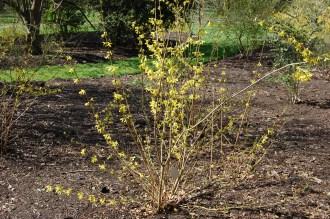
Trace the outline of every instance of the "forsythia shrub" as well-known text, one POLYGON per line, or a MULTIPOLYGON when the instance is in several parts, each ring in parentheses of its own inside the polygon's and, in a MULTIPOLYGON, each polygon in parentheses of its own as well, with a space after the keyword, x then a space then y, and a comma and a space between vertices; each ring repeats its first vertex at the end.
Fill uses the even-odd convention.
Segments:
MULTIPOLYGON (((161 10, 155 9, 151 12, 155 15, 149 20, 147 29, 151 29, 150 38, 144 33, 145 27, 134 25, 141 48, 140 55, 140 67, 142 71, 144 99, 146 107, 144 111, 145 126, 139 126, 123 84, 119 79, 113 79, 113 86, 117 89, 113 94, 113 99, 104 110, 98 111, 93 97, 89 97, 88 90, 82 89, 78 93, 86 100, 85 106, 89 108, 96 123, 95 128, 104 138, 108 146, 109 156, 120 164, 120 170, 115 169, 108 165, 107 160, 85 148, 79 153, 84 157, 90 156, 90 162, 101 171, 117 176, 118 180, 132 179, 138 185, 144 193, 136 197, 105 198, 87 194, 57 185, 47 185, 46 191, 66 196, 75 195, 78 199, 87 201, 91 204, 113 206, 129 202, 135 202, 149 204, 152 210, 161 211, 173 208, 190 199, 191 192, 222 180, 219 174, 223 174, 230 181, 244 179, 266 153, 265 147, 275 132, 273 127, 268 129, 246 149, 240 148, 240 137, 244 131, 249 109, 256 93, 248 90, 267 77, 286 68, 298 65, 303 63, 293 63, 270 72, 261 77, 255 78, 249 86, 235 93, 231 94, 222 83, 225 81, 225 70, 221 75, 220 86, 212 87, 212 95, 206 94, 206 87, 211 80, 207 77, 207 68, 203 63, 203 54, 199 49, 203 42, 200 38, 188 38, 184 40, 177 40, 174 46, 169 46, 168 31, 163 21, 161 10), (122 147, 111 129, 118 115, 120 123, 127 128, 134 142, 135 150, 122 147), (248 94, 246 100, 241 101, 243 105, 242 110, 238 109, 239 105, 230 103, 232 99, 244 93, 248 94), (222 147, 226 144, 235 147, 232 153, 225 153, 222 147), (220 173, 215 170, 220 168, 225 169, 220 173)), ((188 10, 190 1, 168 1, 160 0, 155 2, 155 7, 159 9, 161 4, 166 4, 168 10, 173 12, 175 19, 170 29, 177 33, 184 33, 187 29, 186 19, 182 16, 184 11, 188 10)), ((295 79, 302 82, 310 79, 310 74, 301 68, 296 68, 295 79)), ((315 62, 308 50, 299 46, 299 48, 307 62, 315 62)), ((107 39, 107 34, 102 34, 106 46, 111 49, 111 43, 107 39)), ((72 67, 71 74, 76 71, 72 67)), ((77 78, 74 83, 80 83, 77 78)))

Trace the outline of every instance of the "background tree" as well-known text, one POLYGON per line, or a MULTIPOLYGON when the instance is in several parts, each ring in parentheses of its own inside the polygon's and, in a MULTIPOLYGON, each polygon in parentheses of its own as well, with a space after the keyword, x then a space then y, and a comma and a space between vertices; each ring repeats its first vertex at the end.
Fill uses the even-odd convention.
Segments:
MULTIPOLYGON (((104 26, 106 31, 108 32, 111 39, 114 43, 125 43, 130 42, 135 39, 135 32, 132 27, 133 22, 134 23, 139 26, 148 26, 149 18, 155 17, 152 10, 155 6, 155 3, 159 4, 158 10, 161 11, 163 21, 165 26, 169 27, 174 20, 174 13, 169 6, 169 4, 174 3, 174 0, 163 1, 145 0, 119 0, 115 1, 111 0, 100 0, 100 4, 104 26)), ((148 30, 145 28, 146 34, 148 34, 148 30)), ((183 5, 184 1, 183 0, 181 4, 183 5)), ((193 2, 191 1, 191 7, 193 2)))
POLYGON ((24 25, 26 26, 27 30, 27 41, 29 45, 31 54, 34 55, 38 55, 42 54, 41 39, 40 32, 40 28, 43 10, 44 2, 45 4, 44 0, 4 0, 3 3, 9 6, 14 9, 21 19, 24 25))
POLYGON ((95 30, 97 29, 88 18, 86 14, 92 10, 96 11, 96 8, 92 8, 93 4, 89 1, 85 0, 74 1, 64 0, 59 4, 54 7, 48 7, 45 16, 48 22, 56 24, 60 28, 60 33, 65 34, 74 31, 78 30, 82 25, 88 22, 91 27, 95 30))
POLYGON ((1 1, 0 4, 0 11, 4 10, 4 6, 5 6, 4 2, 1 1))
POLYGON ((245 47, 248 45, 253 45, 258 43, 253 41, 258 41, 258 37, 262 36, 263 29, 258 24, 259 21, 267 19, 272 15, 274 11, 283 9, 289 2, 285 0, 207 0, 207 5, 216 15, 212 15, 219 18, 221 22, 217 22, 218 28, 221 29, 226 29, 231 35, 228 37, 233 37, 239 43, 240 49, 242 53, 247 53, 251 48, 245 47))
POLYGON ((330 45, 330 29, 328 28, 330 24, 330 0, 292 0, 288 6, 283 10, 274 14, 273 19, 273 24, 286 33, 295 38, 312 50, 320 54, 329 51, 330 45))

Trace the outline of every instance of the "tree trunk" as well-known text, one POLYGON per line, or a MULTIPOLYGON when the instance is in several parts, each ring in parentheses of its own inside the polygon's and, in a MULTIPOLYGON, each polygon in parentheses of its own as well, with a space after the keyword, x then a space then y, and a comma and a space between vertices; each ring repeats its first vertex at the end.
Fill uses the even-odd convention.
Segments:
POLYGON ((28 32, 27 37, 27 41, 29 48, 29 52, 33 55, 38 55, 42 54, 42 50, 41 43, 42 42, 40 34, 40 27, 44 0, 0 0, 2 2, 15 10, 22 20, 27 29, 28 32))
POLYGON ((42 50, 41 43, 42 42, 40 34, 40 30, 42 11, 42 6, 43 0, 33 0, 32 3, 30 11, 30 18, 28 23, 27 21, 27 27, 29 32, 28 35, 27 39, 30 47, 30 51, 32 55, 38 55, 42 54, 42 50))
POLYGON ((27 41, 29 45, 30 53, 33 55, 40 55, 43 53, 42 50, 41 42, 42 42, 40 34, 40 25, 39 28, 31 24, 30 24, 28 28, 29 33, 28 33, 27 37, 27 41))
POLYGON ((4 6, 5 6, 4 2, 0 1, 0 12, 4 10, 4 6))

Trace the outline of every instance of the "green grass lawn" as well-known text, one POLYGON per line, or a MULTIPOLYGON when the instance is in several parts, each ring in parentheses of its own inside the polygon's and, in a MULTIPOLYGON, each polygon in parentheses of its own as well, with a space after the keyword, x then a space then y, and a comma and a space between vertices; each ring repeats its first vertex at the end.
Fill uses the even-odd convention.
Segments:
MULTIPOLYGON (((138 58, 130 58, 125 60, 117 61, 110 63, 111 62, 93 63, 81 64, 77 64, 73 66, 68 65, 60 66, 43 66, 36 68, 26 69, 27 74, 32 76, 30 79, 40 81, 46 81, 59 78, 64 79, 70 79, 78 77, 81 78, 97 78, 105 76, 118 76, 130 74, 130 75, 139 73, 139 62, 138 58), (70 73, 70 68, 74 69, 75 73, 70 73)), ((14 71, 8 70, 2 70, 0 73, 0 81, 12 81, 14 77, 14 71)))
MULTIPOLYGON (((37 68, 26 69, 27 72, 32 75, 33 80, 45 81, 57 78, 68 79, 76 77, 76 75, 81 78, 96 78, 106 76, 133 74, 137 74, 140 72, 139 67, 139 61, 137 57, 135 58, 131 58, 114 62, 112 72, 108 69, 111 64, 105 62, 94 64, 78 64, 74 66, 76 74, 69 73, 70 66, 42 66, 36 69, 37 68)), ((239 48, 238 43, 232 34, 223 30, 219 30, 219 25, 206 25, 207 21, 212 17, 211 16, 207 17, 203 20, 205 34, 202 35, 202 39, 205 43, 201 46, 200 50, 204 53, 204 62, 221 59, 239 53, 239 48)), ((24 34, 24 27, 20 22, 13 12, 0 13, 0 35, 4 33, 11 34, 10 27, 13 27, 16 31, 19 30, 24 34)), ((0 70, 0 81, 10 81, 12 77, 11 71, 7 70, 0 70)), ((42 33, 53 33, 57 29, 48 24, 42 24, 42 33)), ((96 27, 98 22, 98 17, 97 13, 90 13, 91 20, 96 27)), ((87 22, 83 27, 83 31, 90 31, 90 26, 87 22)), ((197 25, 196 22, 193 26, 193 31, 197 31, 197 25)))

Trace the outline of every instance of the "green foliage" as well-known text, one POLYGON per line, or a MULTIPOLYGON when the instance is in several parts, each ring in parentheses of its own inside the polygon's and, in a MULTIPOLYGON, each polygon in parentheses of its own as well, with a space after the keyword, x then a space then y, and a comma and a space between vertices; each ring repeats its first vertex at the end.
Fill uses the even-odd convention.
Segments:
MULTIPOLYGON (((105 29, 109 34, 111 41, 116 44, 124 44, 128 42, 134 42, 137 37, 134 30, 133 25, 144 26, 145 30, 145 35, 147 35, 150 30, 148 24, 150 18, 153 18, 153 10, 156 2, 149 0, 121 0, 117 1, 107 0, 102 0, 101 3, 103 18, 104 25, 105 29)), ((167 28, 174 20, 174 13, 167 4, 173 4, 175 0, 169 1, 159 1, 159 4, 156 9, 162 13, 161 19, 167 28)), ((183 1, 178 4, 182 5, 183 1)))
POLYGON ((46 23, 47 22, 51 22, 58 25, 61 33, 68 33, 78 29, 79 28, 83 25, 86 21, 82 13, 86 13, 85 12, 84 8, 77 8, 77 6, 73 4, 70 4, 64 1, 57 10, 54 11, 52 8, 49 8, 45 15, 47 19, 46 23))
MULTIPOLYGON (((330 52, 330 42, 329 37, 330 33, 330 29, 328 28, 330 23, 329 10, 330 5, 329 1, 323 0, 314 0, 310 1, 304 0, 294 0, 289 7, 282 11, 274 14, 273 18, 272 23, 274 27, 282 30, 286 33, 293 37, 307 47, 312 51, 318 55, 330 52)), ((288 54, 288 57, 292 56, 292 54, 288 54)))
POLYGON ((323 63, 328 59, 330 48, 327 40, 330 33, 328 27, 330 23, 329 10, 330 1, 316 1, 294 0, 282 10, 274 14, 271 19, 268 20, 269 24, 268 30, 270 33, 272 46, 274 47, 273 51, 275 56, 274 65, 277 67, 283 66, 293 62, 305 62, 305 66, 304 69, 292 68, 287 71, 281 76, 276 79, 285 85, 286 85, 291 95, 291 101, 294 103, 300 101, 300 90, 303 83, 311 79, 311 74, 308 70, 311 66, 323 63))
MULTIPOLYGON (((107 62, 92 64, 94 63, 82 64, 76 64, 74 68, 79 78, 98 78, 108 76, 120 76, 140 73, 139 62, 137 58, 131 58, 126 60, 114 61, 111 63, 107 62), (109 69, 110 66, 115 66, 114 70, 109 69)), ((32 68, 26 69, 28 75, 33 75, 33 80, 42 81, 46 81, 54 79, 72 79, 76 77, 76 75, 70 73, 71 66, 67 65, 62 66, 43 66, 36 68, 32 68)), ((0 70, 0 81, 11 81, 11 75, 9 70, 0 70)))
POLYGON ((151 1, 141 0, 143 1, 132 1, 122 0, 118 1, 104 0, 101 3, 103 18, 105 29, 109 34, 110 39, 114 43, 126 43, 134 37, 134 31, 132 27, 133 22, 139 22, 137 23, 147 22, 150 14, 151 6, 151 1))
POLYGON ((225 30, 228 32, 233 34, 234 38, 238 43, 240 47, 241 52, 247 54, 257 45, 261 45, 263 40, 265 33, 261 27, 258 24, 259 21, 269 18, 275 9, 276 4, 279 0, 260 0, 256 1, 246 0, 212 0, 208 2, 210 8, 214 8, 217 10, 214 12, 220 21, 216 24, 220 30, 225 30))

